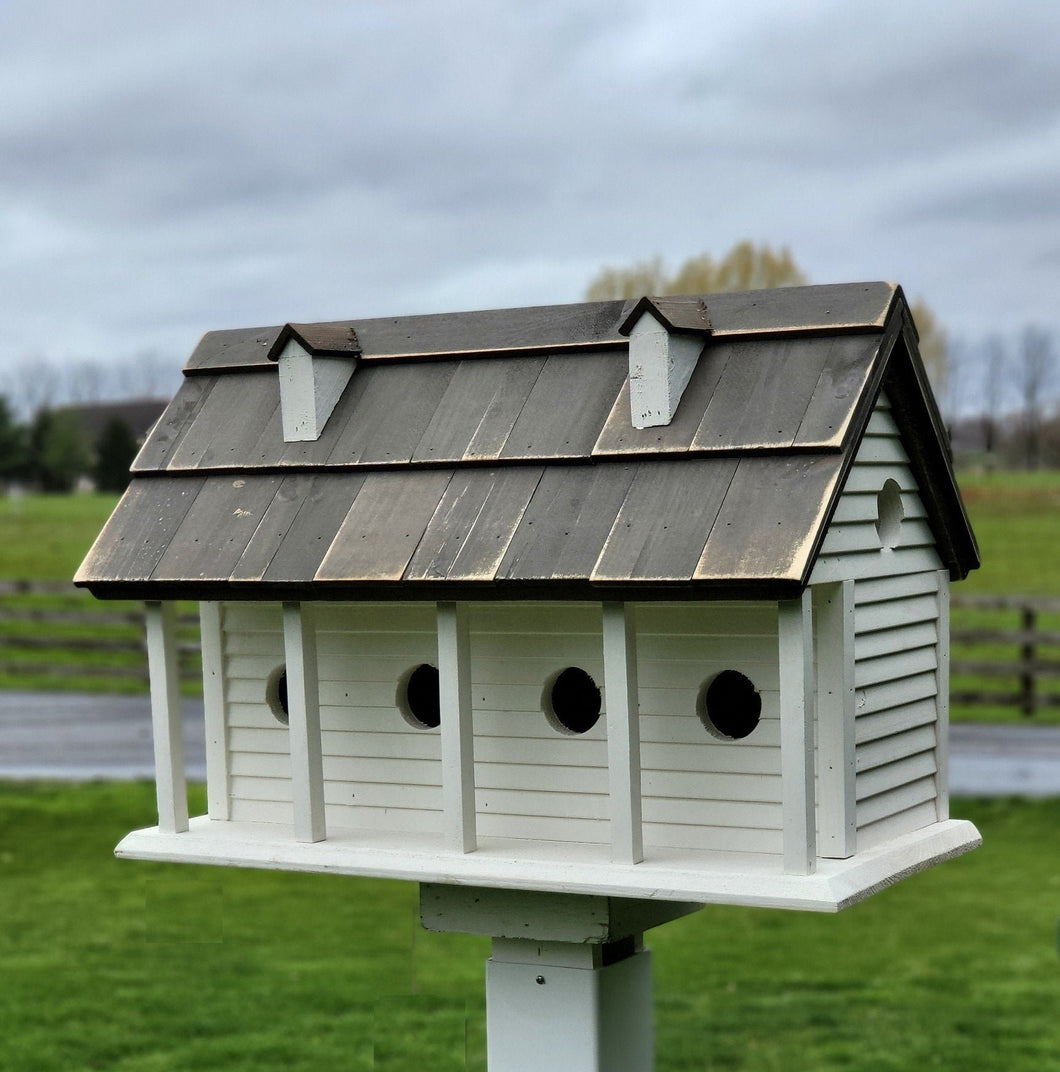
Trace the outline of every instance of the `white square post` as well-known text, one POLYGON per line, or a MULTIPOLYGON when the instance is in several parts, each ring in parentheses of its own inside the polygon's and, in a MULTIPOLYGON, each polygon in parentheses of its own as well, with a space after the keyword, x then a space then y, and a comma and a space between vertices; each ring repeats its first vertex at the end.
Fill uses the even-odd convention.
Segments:
POLYGON ((603 607, 603 645, 606 706, 612 858, 617 862, 636 864, 643 861, 642 806, 638 691, 634 610, 630 603, 604 602, 603 607))
POLYGON ((294 836, 300 842, 319 842, 326 838, 316 641, 314 619, 311 605, 284 602, 283 607, 283 622, 286 668, 293 802, 294 836))
POLYGON ((145 613, 156 780, 156 789, 160 831, 168 833, 180 833, 189 830, 189 823, 184 756, 175 609, 171 602, 148 601, 145 605, 145 613))
POLYGON ((784 872, 791 874, 810 874, 815 870, 816 852, 813 717, 814 709, 813 624, 810 589, 806 589, 798 599, 779 601, 779 661, 782 789, 782 839, 784 872))
POLYGON ((606 963, 605 946, 495 938, 487 968, 487 1062, 490 1072, 651 1072, 654 1067, 654 1031, 650 951, 641 948, 611 964, 606 963))
POLYGON ((856 850, 856 794, 854 644, 854 581, 845 581, 816 587, 813 591, 816 626, 818 828, 819 852, 822 857, 844 859, 853 856, 856 850))
POLYGON ((469 630, 467 604, 440 601, 437 606, 439 692, 443 801, 446 842, 449 848, 458 853, 471 853, 477 848, 474 773, 469 630))
POLYGON ((225 684, 222 627, 222 609, 220 603, 203 601, 200 605, 200 640, 201 644, 207 777, 208 816, 214 820, 227 820, 230 816, 229 752, 225 708, 225 684))

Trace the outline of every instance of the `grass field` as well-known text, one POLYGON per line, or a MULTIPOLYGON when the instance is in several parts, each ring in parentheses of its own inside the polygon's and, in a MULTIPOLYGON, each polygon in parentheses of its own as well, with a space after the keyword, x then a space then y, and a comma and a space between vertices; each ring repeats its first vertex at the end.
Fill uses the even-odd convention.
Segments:
MULTIPOLYGON (((484 1068, 483 964, 489 948, 483 939, 426 933, 418 928, 415 885, 317 875, 229 870, 116 861, 110 850, 125 831, 154 821, 152 790, 144 784, 24 785, 0 785, 0 963, 0 1066, 7 1072, 184 1072, 317 1072, 329 1069, 449 1072, 484 1068)), ((960 801, 954 810, 978 823, 987 841, 984 849, 901 884, 837 916, 716 907, 660 928, 649 936, 655 962, 658 1072, 846 1070, 896 1072, 925 1068, 963 1072, 1055 1072, 1060 1069, 1060 964, 1056 947, 1060 897, 1060 802, 960 801)))

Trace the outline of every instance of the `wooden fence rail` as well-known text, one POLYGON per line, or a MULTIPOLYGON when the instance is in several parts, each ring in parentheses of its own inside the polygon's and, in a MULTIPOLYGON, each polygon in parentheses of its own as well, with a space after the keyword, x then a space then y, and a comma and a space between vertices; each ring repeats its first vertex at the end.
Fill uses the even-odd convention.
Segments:
MULTIPOLYGON (((39 681, 44 676, 59 679, 79 678, 100 688, 111 682, 125 682, 127 687, 146 688, 147 676, 142 607, 129 603, 107 606, 67 583, 0 581, 0 677, 6 687, 19 687, 20 680, 39 681)), ((1029 718, 1043 708, 1060 706, 1060 598, 954 595, 952 603, 955 613, 951 637, 951 703, 956 707, 987 706, 1015 708, 1029 718), (1042 614, 1056 618, 1055 628, 1039 628, 1042 614)), ((193 604, 185 604, 180 619, 180 660, 182 676, 191 688, 198 688, 199 646, 197 615, 193 604)))
POLYGON ((951 704, 958 706, 996 706, 1017 708, 1024 717, 1033 717, 1040 708, 1060 706, 1060 690, 1045 687, 1060 678, 1060 660, 1055 649, 1060 648, 1060 630, 1039 628, 1040 617, 1045 614, 1060 615, 1060 599, 1045 597, 959 595, 952 598, 953 609, 1004 616, 987 627, 956 627, 951 628, 952 674, 951 704), (1015 686, 1005 689, 964 687, 959 679, 963 677, 1008 678, 1015 686), (961 657, 966 649, 984 645, 1003 646, 1010 655, 999 659, 994 652, 976 657, 961 657), (1054 649, 1051 657, 1042 648, 1054 649))
MULTIPOLYGON (((94 690, 145 691, 148 683, 143 607, 135 603, 103 604, 69 583, 0 580, 0 686, 7 688, 40 688, 54 680, 60 687, 88 688, 94 690)), ((200 687, 198 618, 193 604, 185 604, 178 620, 179 635, 178 652, 181 677, 193 691, 200 687)))

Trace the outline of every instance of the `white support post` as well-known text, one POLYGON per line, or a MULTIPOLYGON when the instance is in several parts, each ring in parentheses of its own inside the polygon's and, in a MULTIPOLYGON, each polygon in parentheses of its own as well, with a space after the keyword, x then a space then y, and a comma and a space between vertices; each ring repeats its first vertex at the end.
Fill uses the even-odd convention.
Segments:
POLYGON ((606 601, 603 605, 603 644, 606 709, 612 858, 617 862, 636 864, 643 860, 641 766, 640 757, 639 709, 634 611, 630 604, 606 601))
POLYGON ((200 637, 202 662, 207 778, 208 815, 211 820, 226 820, 230 817, 229 755, 226 720, 224 663, 223 657, 222 608, 220 602, 200 602, 200 637))
POLYGON ((443 803, 446 841, 451 850, 461 853, 472 853, 477 847, 474 772, 469 630, 467 604, 439 601, 437 608, 438 658, 443 803))
POLYGON ((937 571, 937 702, 936 725, 936 797, 937 817, 940 822, 949 819, 949 712, 950 690, 950 579, 948 571, 937 571))
POLYGON ((189 830, 189 824, 182 730, 181 704, 175 624, 175 609, 171 602, 148 601, 145 605, 146 628, 156 779, 156 787, 160 832, 179 833, 189 830))
POLYGON ((856 848, 855 686, 854 681, 854 581, 844 581, 814 588, 814 607, 816 622, 818 833, 820 856, 828 858, 845 859, 854 855, 856 848))
POLYGON ((319 842, 326 838, 315 625, 310 605, 284 602, 283 617, 292 780, 294 837, 301 842, 319 842))
POLYGON ((654 1067, 654 1033, 650 953, 636 939, 628 941, 628 954, 608 964, 604 946, 517 939, 494 939, 487 969, 487 1064, 491 1072, 551 1072, 561 1069, 573 1072, 650 1072, 654 1067))
POLYGON ((791 874, 810 874, 815 870, 816 854, 813 714, 814 693, 812 616, 811 595, 807 588, 798 599, 779 601, 779 663, 782 785, 783 861, 785 872, 791 874))

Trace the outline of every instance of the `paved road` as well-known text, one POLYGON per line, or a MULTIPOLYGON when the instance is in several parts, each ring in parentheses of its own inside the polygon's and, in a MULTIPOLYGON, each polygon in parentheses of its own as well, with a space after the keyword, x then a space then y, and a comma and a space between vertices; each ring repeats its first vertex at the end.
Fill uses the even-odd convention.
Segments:
MULTIPOLYGON (((153 776, 149 707, 146 697, 0 692, 0 778, 49 778, 79 780, 102 778, 149 778, 153 776)), ((950 785, 953 793, 968 795, 1060 795, 1060 726, 987 725, 961 724, 952 727, 950 785)), ((205 779, 201 701, 184 701, 187 774, 192 781, 205 779)))
MULTIPOLYGON (((49 778, 69 780, 154 778, 149 702, 145 696, 120 696, 55 693, 26 693, 0 691, 0 778, 49 778)), ((205 765, 202 702, 184 701, 185 756, 189 779, 205 780, 205 765)))

